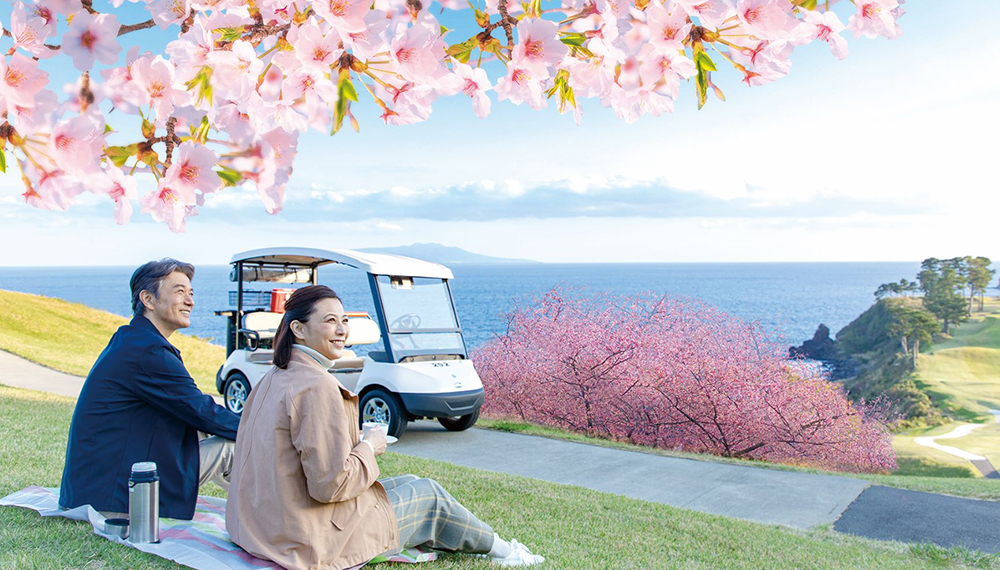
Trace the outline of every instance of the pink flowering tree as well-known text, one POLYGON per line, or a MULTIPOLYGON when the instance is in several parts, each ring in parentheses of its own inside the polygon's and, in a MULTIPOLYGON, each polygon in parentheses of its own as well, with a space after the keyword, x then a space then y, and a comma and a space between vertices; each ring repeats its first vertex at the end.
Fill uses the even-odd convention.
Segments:
POLYGON ((649 296, 628 298, 568 296, 555 289, 535 303, 508 314, 508 331, 472 354, 487 391, 483 414, 551 425, 597 436, 643 445, 860 472, 894 470, 895 460, 884 406, 850 402, 841 387, 808 368, 787 360, 783 347, 767 338, 760 328, 699 304, 649 296))
POLYGON ((586 99, 596 101, 627 121, 671 111, 686 82, 701 107, 711 94, 724 98, 712 75, 729 69, 749 85, 761 85, 789 73, 793 49, 814 41, 826 42, 837 59, 848 55, 845 35, 898 37, 902 0, 553 0, 510 3, 506 0, 439 0, 439 7, 420 0, 128 0, 141 6, 122 9, 123 0, 13 0, 3 26, 4 55, 0 60, 0 171, 7 172, 12 157, 25 185, 24 200, 39 208, 65 210, 82 191, 106 194, 113 202, 118 223, 128 221, 137 198, 143 211, 179 232, 208 195, 234 185, 254 184, 268 213, 280 212, 300 134, 312 129, 336 134, 345 123, 361 128, 351 104, 369 97, 380 114, 366 119, 397 125, 427 120, 438 97, 468 98, 477 117, 487 117, 495 100, 542 110, 551 102, 580 121, 586 99), (160 54, 122 48, 121 37, 157 28, 172 38, 160 54), (445 10, 467 13, 466 24, 448 30, 435 18, 445 10), (52 86, 49 70, 74 70, 72 82, 52 86), (136 176, 147 176, 144 194, 137 196, 136 176))

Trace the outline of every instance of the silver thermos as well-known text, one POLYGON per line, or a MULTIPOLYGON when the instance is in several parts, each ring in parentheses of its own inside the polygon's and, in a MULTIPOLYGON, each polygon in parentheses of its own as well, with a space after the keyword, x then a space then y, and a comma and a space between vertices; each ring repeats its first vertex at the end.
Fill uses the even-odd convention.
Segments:
POLYGON ((158 514, 159 500, 159 478, 155 462, 139 462, 133 464, 128 484, 129 488, 129 532, 128 541, 135 543, 154 543, 159 542, 159 518, 158 514))

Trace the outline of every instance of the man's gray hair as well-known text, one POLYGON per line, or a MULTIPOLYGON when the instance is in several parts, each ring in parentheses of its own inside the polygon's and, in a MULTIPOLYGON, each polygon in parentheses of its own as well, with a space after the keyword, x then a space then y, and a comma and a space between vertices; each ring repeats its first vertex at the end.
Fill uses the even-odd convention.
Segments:
POLYGON ((139 295, 143 291, 148 291, 158 298, 160 285, 165 278, 174 272, 180 272, 186 275, 189 280, 193 280, 195 269, 193 265, 170 258, 164 258, 158 261, 150 261, 136 269, 130 280, 133 315, 143 315, 144 307, 139 295))

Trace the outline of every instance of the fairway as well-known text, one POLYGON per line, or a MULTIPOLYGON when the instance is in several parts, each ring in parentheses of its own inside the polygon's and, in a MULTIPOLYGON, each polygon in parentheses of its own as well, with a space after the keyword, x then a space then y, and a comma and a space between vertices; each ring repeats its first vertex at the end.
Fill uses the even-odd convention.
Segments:
POLYGON ((928 353, 920 355, 914 377, 919 387, 927 392, 936 405, 949 415, 963 421, 908 432, 896 436, 893 440, 901 470, 916 467, 922 469, 938 467, 942 473, 955 468, 969 468, 976 478, 981 475, 967 461, 934 449, 918 445, 913 441, 916 437, 942 435, 967 422, 987 424, 964 437, 944 440, 940 442, 985 457, 995 466, 1000 466, 1000 427, 989 410, 1000 410, 1000 319, 995 316, 1000 310, 1000 301, 992 298, 986 300, 983 312, 974 312, 970 320, 952 328, 952 336, 936 343, 928 353))

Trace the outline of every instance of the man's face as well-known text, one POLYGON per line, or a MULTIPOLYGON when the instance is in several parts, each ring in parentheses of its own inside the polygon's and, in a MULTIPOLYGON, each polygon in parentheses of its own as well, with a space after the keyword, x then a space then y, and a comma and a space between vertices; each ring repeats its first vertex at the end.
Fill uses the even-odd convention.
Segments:
POLYGON ((194 305, 193 296, 193 290, 189 278, 183 273, 175 271, 161 281, 156 295, 149 295, 144 301, 147 316, 151 316, 173 330, 190 327, 190 315, 194 305))

